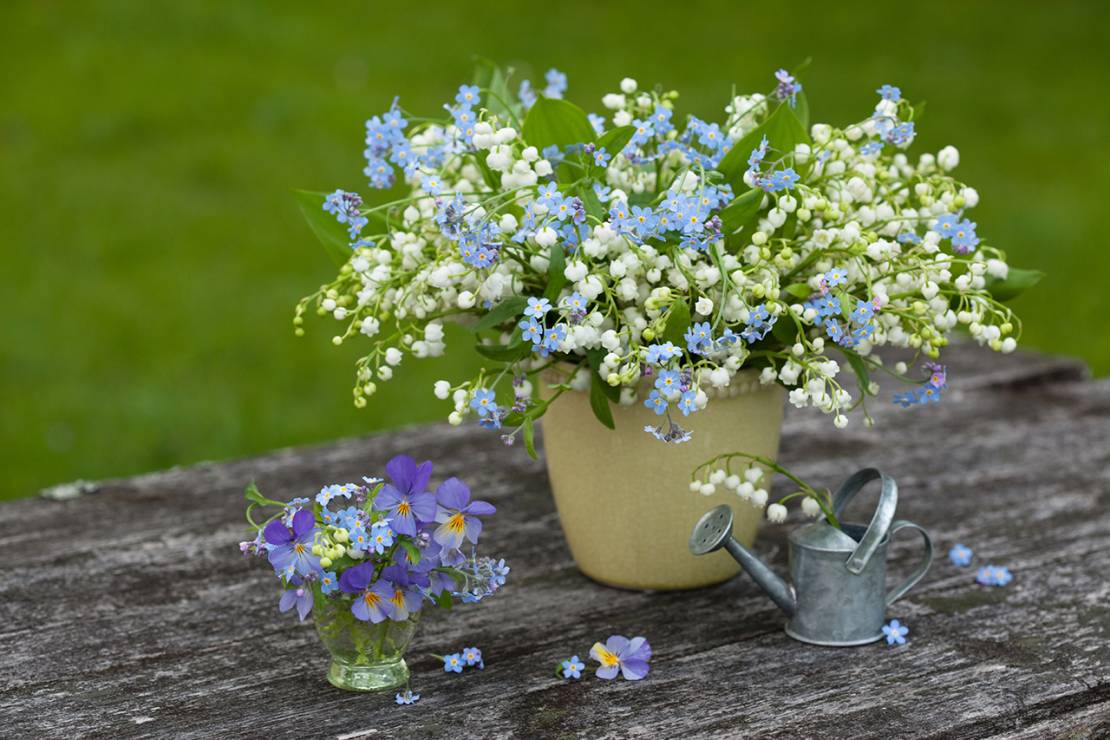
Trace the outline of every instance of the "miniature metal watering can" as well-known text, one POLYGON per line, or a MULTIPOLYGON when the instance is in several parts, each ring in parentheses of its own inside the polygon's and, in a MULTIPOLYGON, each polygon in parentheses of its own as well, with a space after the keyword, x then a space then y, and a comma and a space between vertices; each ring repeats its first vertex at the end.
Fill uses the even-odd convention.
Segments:
POLYGON ((878 506, 869 525, 841 524, 842 530, 830 525, 825 518, 795 530, 789 536, 789 565, 793 586, 787 584, 762 561, 731 536, 733 516, 730 506, 722 505, 707 512, 695 526, 689 542, 690 551, 697 555, 703 555, 724 547, 756 581, 789 618, 784 630, 788 635, 803 642, 828 646, 850 646, 866 644, 881 638, 886 609, 905 594, 924 577, 932 561, 933 549, 930 537, 920 526, 904 520, 894 520, 897 498, 897 486, 894 480, 873 467, 854 473, 833 496, 832 509, 838 520, 845 506, 862 487, 873 480, 882 480, 882 489, 878 506), (887 595, 885 583, 887 550, 890 535, 902 529, 917 529, 924 541, 924 558, 920 565, 906 581, 887 595))

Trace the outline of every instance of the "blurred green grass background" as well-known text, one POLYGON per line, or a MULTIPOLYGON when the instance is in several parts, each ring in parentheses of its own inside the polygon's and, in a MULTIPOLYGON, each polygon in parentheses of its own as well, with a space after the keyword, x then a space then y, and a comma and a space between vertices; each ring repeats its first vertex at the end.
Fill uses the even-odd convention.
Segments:
POLYGON ((625 75, 681 90, 680 111, 716 119, 733 83, 742 91, 770 89, 773 70, 814 58, 803 78, 815 119, 843 123, 866 115, 881 83, 899 84, 910 99, 929 101, 915 151, 956 143, 963 157, 958 175, 979 189, 983 199, 973 216, 990 242, 1007 250, 1013 263, 1045 270, 1049 277, 1015 305, 1026 321, 1024 345, 1084 357, 1098 374, 1110 371, 1105 279, 1110 263, 1100 222, 1110 190, 1106 72, 1110 67, 1110 3, 932 2, 882 10, 873 3, 603 3, 569 0, 553 5, 249 2, 5 2, 0 10, 0 226, 5 284, 0 340, 0 498, 23 496, 60 481, 121 475, 207 459, 232 457, 443 417, 448 410, 430 394, 433 379, 462 371, 446 361, 408 362, 365 411, 349 403, 355 348, 330 346, 330 326, 310 321, 308 338, 293 338, 292 305, 333 271, 299 214, 291 188, 365 190, 361 173, 362 123, 400 94, 408 110, 434 112, 468 79, 474 54, 526 69, 536 80, 549 65, 569 73, 571 98, 592 111, 625 75))

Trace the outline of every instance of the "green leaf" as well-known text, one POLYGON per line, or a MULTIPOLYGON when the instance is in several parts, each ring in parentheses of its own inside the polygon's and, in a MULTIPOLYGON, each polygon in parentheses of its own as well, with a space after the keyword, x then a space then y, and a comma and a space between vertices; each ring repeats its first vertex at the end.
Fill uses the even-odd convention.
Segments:
POLYGON ((453 606, 454 602, 450 592, 445 590, 435 597, 435 601, 438 607, 449 611, 453 606))
POLYGON ((407 554, 411 565, 415 565, 419 563, 421 559, 421 553, 417 546, 410 540, 399 538, 397 541, 407 554))
POLYGON ((743 174, 748 169, 747 161, 752 151, 757 148, 763 136, 767 137, 770 147, 780 155, 791 154, 797 143, 811 143, 810 137, 793 109, 787 103, 782 103, 764 122, 734 145, 716 167, 723 174, 736 191, 744 187, 743 174))
POLYGON ((684 336, 691 324, 691 311, 685 301, 676 301, 669 310, 667 318, 662 335, 662 340, 672 342, 680 346, 684 344, 684 336))
POLYGON ((814 291, 805 283, 796 283, 785 286, 781 289, 790 295, 800 299, 805 299, 812 295, 814 291))
POLYGON ((609 400, 605 390, 607 383, 604 383, 596 371, 591 372, 591 382, 589 398, 591 407, 595 416, 602 424, 611 429, 615 429, 615 425, 609 405, 609 400))
POLYGON ((482 105, 491 112, 503 117, 514 117, 520 108, 508 84, 508 75, 497 65, 489 59, 478 57, 475 61, 475 69, 474 84, 493 93, 492 95, 482 95, 482 105))
POLYGON ((772 328, 771 335, 773 337, 787 347, 791 347, 797 340, 798 329, 796 324, 785 315, 778 318, 772 328))
POLYGON ((486 161, 486 152, 478 152, 474 155, 474 159, 480 171, 487 186, 495 190, 500 188, 500 177, 494 173, 488 165, 486 161))
POLYGON ((853 351, 846 349, 842 349, 841 352, 846 358, 849 364, 856 375, 858 384, 861 391, 864 395, 873 395, 870 390, 870 385, 871 381, 867 365, 860 355, 853 351))
POLYGON ((529 111, 523 123, 522 136, 525 141, 541 150, 548 146, 555 145, 561 148, 574 144, 592 142, 595 138, 595 132, 585 112, 577 106, 564 100, 540 96, 529 111))
POLYGON ((304 216, 311 230, 323 245, 329 257, 339 266, 346 264, 352 253, 349 236, 346 227, 338 222, 333 215, 324 211, 323 207, 327 194, 313 191, 295 190, 294 192, 304 216))
POLYGON ((1037 284, 1044 276, 1043 271, 1014 268, 1010 267, 1005 281, 996 278, 988 281, 986 287, 996 301, 1003 302, 1012 300, 1037 284))
POLYGON ((798 92, 796 99, 796 104, 794 111, 797 118, 804 130, 809 131, 810 112, 807 98, 804 92, 798 92))
MULTIPOLYGON (((598 348, 587 352, 587 360, 592 372, 600 378, 600 368, 608 351, 603 348, 598 348)), ((602 377, 602 388, 608 398, 615 403, 619 402, 620 396, 620 388, 611 385, 602 377)))
POLYGON ((526 451, 532 459, 537 459, 537 453, 535 447, 534 436, 535 438, 534 420, 527 416, 522 426, 522 433, 526 451))
POLYGON ((604 148, 609 155, 614 156, 623 150, 628 144, 635 132, 635 127, 630 125, 611 129, 597 138, 596 143, 597 148, 604 148))
POLYGON ((268 500, 261 494, 257 487, 256 483, 253 481, 245 488, 244 495, 246 500, 261 505, 266 505, 268 500))
POLYGON ((756 189, 750 189, 734 199, 720 212, 725 234, 730 235, 742 230, 746 229, 756 221, 764 194, 762 190, 756 189))
POLYGON ((509 320, 520 316, 528 303, 523 296, 513 296, 506 299, 494 307, 477 322, 474 327, 475 332, 491 329, 509 320))
POLYGON ((492 360, 500 362, 511 363, 523 359, 531 354, 531 346, 518 339, 508 345, 486 345, 479 343, 475 345, 475 351, 479 354, 492 360))
POLYGON ((549 251, 548 282, 543 295, 554 304, 567 281, 565 274, 565 251, 562 245, 557 242, 551 246, 549 251))

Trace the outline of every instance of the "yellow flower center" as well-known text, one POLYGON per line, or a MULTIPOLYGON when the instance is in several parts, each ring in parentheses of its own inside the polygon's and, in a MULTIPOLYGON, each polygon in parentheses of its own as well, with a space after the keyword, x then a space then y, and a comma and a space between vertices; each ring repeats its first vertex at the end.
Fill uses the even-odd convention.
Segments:
POLYGON ((462 513, 456 513, 447 520, 446 524, 448 529, 459 534, 465 530, 465 519, 462 513))

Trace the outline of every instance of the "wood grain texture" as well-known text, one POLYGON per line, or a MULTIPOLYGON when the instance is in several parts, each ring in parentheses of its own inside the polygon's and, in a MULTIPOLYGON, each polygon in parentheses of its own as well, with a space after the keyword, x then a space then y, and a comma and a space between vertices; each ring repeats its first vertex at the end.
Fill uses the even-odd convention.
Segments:
MULTIPOLYGON (((713 589, 682 593, 638 593, 603 588, 577 573, 563 543, 542 464, 479 430, 439 425, 97 484, 86 494, 67 500, 27 499, 0 506, 0 712, 4 737, 461 737, 1101 737, 1110 730, 1110 380, 1089 381, 1081 363, 1031 354, 1002 357, 963 345, 949 353, 951 391, 941 405, 903 410, 876 399, 877 428, 834 430, 827 417, 790 410, 785 424, 781 460, 808 479, 833 486, 858 467, 875 464, 897 477, 902 493, 899 515, 929 527, 941 552, 924 582, 890 611, 912 629, 907 647, 814 648, 785 637, 780 614, 744 575, 713 589), (235 544, 245 535, 241 489, 252 478, 274 499, 310 494, 323 483, 371 473, 400 451, 433 458, 437 478, 458 474, 500 509, 485 533, 485 550, 504 554, 513 568, 506 592, 484 604, 431 615, 421 625, 412 651, 413 685, 424 697, 416 707, 397 707, 390 696, 346 694, 324 681, 327 658, 311 627, 277 612, 274 581, 264 564, 241 557, 235 544), (553 664, 613 633, 647 635, 655 649, 652 674, 644 682, 557 681, 553 664), (1007 565, 1015 575, 1011 586, 991 590, 974 584, 974 570, 950 566, 942 554, 957 540, 975 548, 977 561, 1007 565), (447 676, 430 656, 476 644, 486 655, 486 670, 447 676)), ((785 572, 785 534, 797 521, 765 528, 756 549, 785 572)), ((893 544, 893 574, 907 573, 918 553, 914 537, 893 544)))

